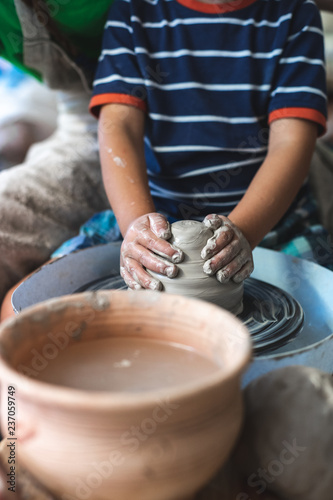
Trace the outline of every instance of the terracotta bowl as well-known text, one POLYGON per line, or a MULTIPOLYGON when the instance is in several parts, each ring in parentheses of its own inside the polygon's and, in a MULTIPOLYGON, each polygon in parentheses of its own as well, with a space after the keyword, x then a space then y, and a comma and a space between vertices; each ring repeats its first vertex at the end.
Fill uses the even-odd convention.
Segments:
POLYGON ((155 292, 104 291, 63 297, 50 300, 28 309, 0 325, 0 355, 2 430, 6 438, 7 427, 8 387, 15 391, 16 427, 15 434, 20 463, 51 491, 62 499, 121 500, 169 500, 189 498, 208 481, 226 460, 239 433, 243 414, 242 394, 240 388, 240 378, 251 357, 251 343, 249 334, 237 318, 216 306, 203 301, 155 292), (49 384, 28 375, 38 372, 70 346, 96 339, 118 337, 149 339, 181 344, 194 349, 214 362, 218 368, 212 373, 175 387, 151 390, 141 393, 89 391, 49 384))

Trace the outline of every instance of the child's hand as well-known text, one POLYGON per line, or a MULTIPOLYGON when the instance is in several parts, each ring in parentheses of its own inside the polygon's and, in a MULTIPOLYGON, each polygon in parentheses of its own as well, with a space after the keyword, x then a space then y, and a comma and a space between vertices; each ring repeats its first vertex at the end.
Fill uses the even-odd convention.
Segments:
POLYGON ((222 283, 228 282, 232 278, 234 282, 239 283, 248 277, 254 269, 252 253, 249 243, 239 228, 226 217, 213 214, 207 216, 203 221, 206 226, 214 230, 214 234, 207 242, 201 253, 201 257, 206 261, 203 267, 205 273, 209 275, 216 274, 217 279, 222 283))
POLYGON ((176 249, 169 243, 165 241, 171 237, 170 225, 165 217, 157 213, 151 213, 140 217, 135 220, 128 229, 125 236, 121 247, 120 268, 120 272, 122 277, 128 286, 133 289, 148 288, 153 290, 157 290, 161 289, 161 283, 145 271, 145 268, 167 276, 170 278, 177 276, 178 269, 175 264, 180 262, 184 256, 181 250, 176 249))

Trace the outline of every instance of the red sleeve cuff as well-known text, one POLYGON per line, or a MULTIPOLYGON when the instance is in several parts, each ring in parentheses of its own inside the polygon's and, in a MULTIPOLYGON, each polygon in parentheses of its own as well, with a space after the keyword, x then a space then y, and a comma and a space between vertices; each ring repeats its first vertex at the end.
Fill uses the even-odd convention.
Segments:
POLYGON ((103 105, 115 103, 120 104, 132 105, 140 109, 145 112, 147 111, 146 103, 141 99, 126 94, 114 93, 106 93, 93 96, 91 100, 89 105, 89 109, 92 115, 97 118, 99 117, 100 109, 103 105))
POLYGON ((272 111, 269 115, 268 123, 271 124, 274 120, 284 118, 299 118, 309 120, 314 122, 320 125, 318 135, 319 136, 323 135, 326 131, 326 117, 320 112, 316 110, 311 108, 295 107, 285 107, 287 108, 282 108, 272 111))

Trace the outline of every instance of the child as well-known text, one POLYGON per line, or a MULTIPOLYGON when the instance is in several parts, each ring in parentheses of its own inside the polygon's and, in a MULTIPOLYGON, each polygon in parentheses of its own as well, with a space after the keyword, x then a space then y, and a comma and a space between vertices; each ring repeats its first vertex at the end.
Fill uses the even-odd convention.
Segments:
POLYGON ((140 0, 117 0, 111 10, 107 24, 90 107, 93 113, 100 116, 99 138, 104 184, 124 239, 121 250, 121 274, 130 288, 159 288, 160 284, 147 273, 146 268, 174 278, 182 255, 166 241, 170 235, 168 220, 191 218, 200 219, 214 230, 214 235, 202 252, 205 273, 215 274, 221 283, 232 278, 236 283, 243 280, 253 271, 252 250, 288 210, 305 180, 317 137, 325 129, 326 113, 325 72, 323 58, 323 39, 319 13, 312 0, 140 0))

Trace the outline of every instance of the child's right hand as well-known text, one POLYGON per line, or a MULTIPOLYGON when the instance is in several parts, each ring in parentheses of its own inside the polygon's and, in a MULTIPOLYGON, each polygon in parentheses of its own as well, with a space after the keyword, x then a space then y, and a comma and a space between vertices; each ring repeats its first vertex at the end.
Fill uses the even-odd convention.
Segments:
POLYGON ((171 237, 171 232, 169 223, 163 215, 156 213, 149 213, 138 218, 131 224, 126 233, 121 247, 120 266, 120 273, 129 288, 135 289, 148 288, 154 290, 160 290, 162 286, 161 283, 146 272, 145 268, 160 274, 163 274, 170 278, 176 277, 178 270, 176 264, 180 262, 183 258, 183 252, 175 248, 169 243, 165 241, 171 237))

